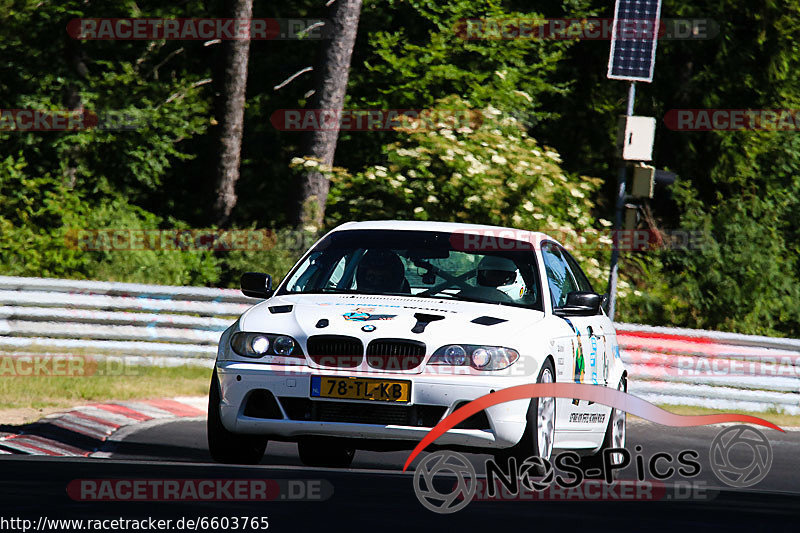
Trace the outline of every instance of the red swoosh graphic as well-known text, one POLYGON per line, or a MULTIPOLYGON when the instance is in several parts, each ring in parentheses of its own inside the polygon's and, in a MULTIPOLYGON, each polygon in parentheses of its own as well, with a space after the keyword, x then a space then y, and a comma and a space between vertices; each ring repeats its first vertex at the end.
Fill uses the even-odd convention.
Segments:
POLYGON ((780 427, 761 418, 749 415, 729 413, 710 415, 678 415, 662 409, 642 399, 619 390, 594 385, 570 383, 542 383, 515 386, 485 395, 456 410, 432 428, 414 449, 404 464, 404 472, 414 459, 430 444, 447 431, 474 414, 491 406, 515 400, 539 397, 553 397, 585 400, 609 406, 650 421, 663 425, 675 427, 690 427, 732 422, 750 423, 782 431, 780 427))

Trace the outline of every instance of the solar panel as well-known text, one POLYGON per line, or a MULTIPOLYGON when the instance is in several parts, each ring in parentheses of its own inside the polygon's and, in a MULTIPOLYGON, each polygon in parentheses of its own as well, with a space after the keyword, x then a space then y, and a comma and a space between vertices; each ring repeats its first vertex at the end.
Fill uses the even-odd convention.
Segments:
POLYGON ((607 77, 613 79, 651 82, 655 63, 655 54, 660 20, 661 0, 617 0, 616 4, 607 77))

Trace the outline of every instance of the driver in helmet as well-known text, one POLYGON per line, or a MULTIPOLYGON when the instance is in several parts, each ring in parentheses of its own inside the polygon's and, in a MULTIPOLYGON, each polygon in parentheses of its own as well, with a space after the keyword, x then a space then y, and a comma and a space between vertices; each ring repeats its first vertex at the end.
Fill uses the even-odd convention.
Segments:
POLYGON ((399 256, 394 252, 387 250, 373 250, 366 251, 359 262, 356 274, 357 290, 374 293, 406 293, 410 292, 408 284, 404 274, 405 268, 399 256))
POLYGON ((477 283, 479 287, 484 287, 493 288, 503 293, 514 300, 520 300, 524 294, 525 284, 514 262, 507 258, 496 256, 485 256, 479 263, 477 271, 477 283))

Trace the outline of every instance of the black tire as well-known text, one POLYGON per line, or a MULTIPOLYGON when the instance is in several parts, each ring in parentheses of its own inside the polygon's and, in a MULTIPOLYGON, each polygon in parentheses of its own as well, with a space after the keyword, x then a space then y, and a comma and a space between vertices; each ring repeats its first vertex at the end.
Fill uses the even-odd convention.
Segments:
POLYGON ((268 442, 268 438, 258 435, 235 434, 229 431, 223 426, 219 412, 220 400, 220 385, 215 368, 212 377, 209 394, 209 401, 207 421, 207 435, 209 451, 214 461, 227 464, 258 464, 263 456, 268 442))
MULTIPOLYGON (((626 425, 626 418, 625 413, 612 408, 606 429, 603 442, 600 448, 595 453, 582 457, 582 468, 585 474, 589 470, 595 470, 599 469, 601 473, 598 475, 586 475, 587 478, 599 478, 601 479, 605 477, 603 457, 603 451, 615 447, 614 444, 613 424, 615 423, 616 417, 621 415, 623 427, 626 425)), ((627 381, 624 375, 619 382, 618 389, 627 392, 627 381)), ((617 478, 621 469, 614 469, 612 472, 612 480, 617 478)))
MULTIPOLYGON (((495 453, 496 460, 501 464, 506 464, 510 456, 516 458, 518 465, 530 457, 541 457, 537 436, 540 429, 538 415, 539 398, 532 398, 526 416, 526 427, 522 438, 518 444, 510 448, 500 450, 495 453)), ((548 358, 544 363, 537 379, 537 383, 542 383, 543 377, 548 370, 554 383, 555 381, 555 373, 553 365, 548 358)), ((552 441, 547 456, 542 459, 550 460, 552 455, 552 441)))
POLYGON ((334 439, 318 438, 307 438, 298 442, 298 450, 300 459, 305 465, 315 467, 347 468, 351 465, 356 449, 348 447, 334 439))

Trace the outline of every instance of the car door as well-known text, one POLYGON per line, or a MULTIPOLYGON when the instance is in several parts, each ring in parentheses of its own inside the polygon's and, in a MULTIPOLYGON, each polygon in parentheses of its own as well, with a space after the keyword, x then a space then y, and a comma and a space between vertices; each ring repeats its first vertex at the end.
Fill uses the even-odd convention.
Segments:
MULTIPOLYGON (((598 353, 596 364, 592 369, 591 380, 593 384, 601 384, 609 387, 610 366, 615 355, 612 346, 615 336, 613 323, 602 310, 599 314, 588 318, 589 325, 592 329, 595 337, 600 338, 600 344, 597 348, 598 353)), ((594 292, 588 278, 572 255, 562 248, 561 252, 578 286, 580 291, 594 292)))
MULTIPOLYGON (((610 322, 601 311, 600 315, 560 317, 568 326, 571 333, 565 338, 558 339, 558 344, 565 347, 566 356, 572 360, 571 370, 567 378, 576 383, 606 386, 608 378, 608 360, 604 333, 609 330, 610 322)), ((564 306, 568 292, 583 290, 593 292, 591 285, 575 260, 560 245, 546 240, 542 245, 542 255, 552 304, 554 309, 564 306)), ((605 406, 578 399, 557 399, 558 425, 560 429, 580 431, 597 431, 604 427, 610 409, 605 406)))

